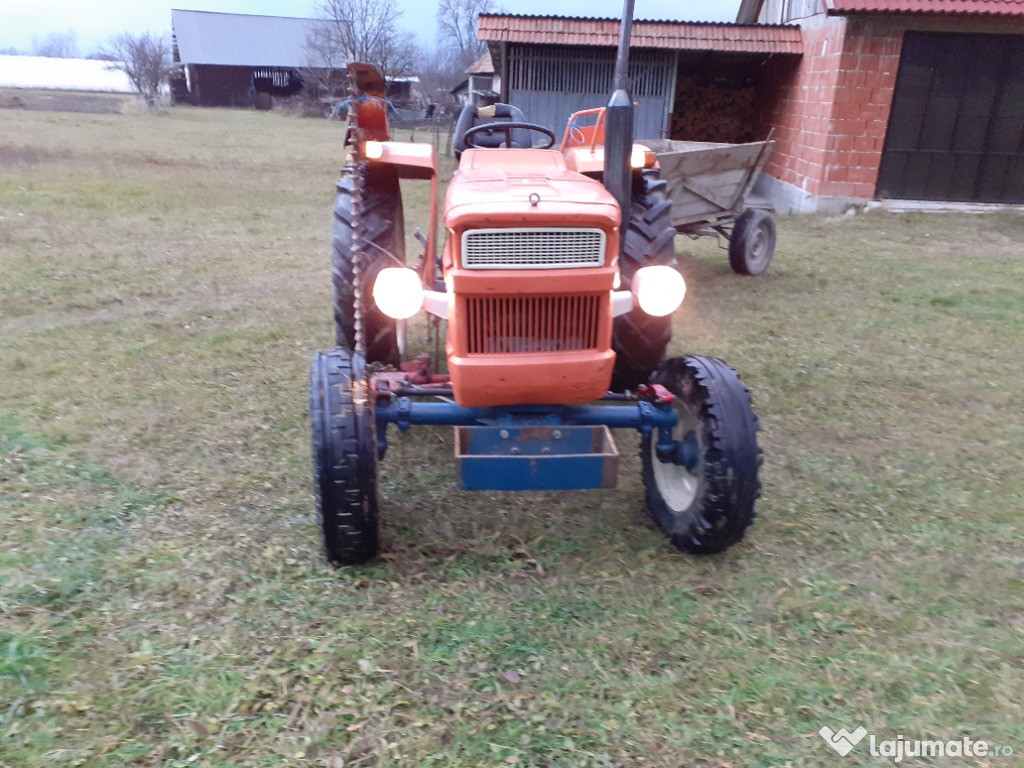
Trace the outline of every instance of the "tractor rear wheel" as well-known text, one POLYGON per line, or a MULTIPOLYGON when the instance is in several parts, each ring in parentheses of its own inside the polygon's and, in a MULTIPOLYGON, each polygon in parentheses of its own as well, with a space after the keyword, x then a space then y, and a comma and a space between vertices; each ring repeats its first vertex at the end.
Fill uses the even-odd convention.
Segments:
POLYGON ((679 550, 695 554, 718 553, 740 540, 755 517, 755 502, 761 490, 757 472, 762 458, 755 436, 760 425, 752 409, 749 392, 733 369, 718 358, 689 356, 666 359, 652 376, 652 383, 660 384, 676 396, 672 404, 679 418, 672 439, 682 442, 684 462, 663 462, 656 452, 657 432, 642 440, 642 469, 648 509, 653 519, 679 550))
MULTIPOLYGON (((654 265, 676 266, 674 240, 676 232, 671 223, 671 201, 668 196, 668 183, 659 178, 657 171, 648 170, 634 176, 631 213, 624 229, 622 252, 619 263, 622 290, 629 290, 633 276, 642 267, 654 265)), ((671 338, 671 316, 653 318, 638 307, 614 319, 612 346, 617 355, 611 385, 613 390, 635 389, 648 381, 648 377, 662 359, 671 338)))
POLYGON ((345 350, 336 349, 329 352, 316 354, 313 359, 310 380, 310 409, 313 469, 322 538, 327 559, 334 565, 358 564, 373 558, 379 551, 379 523, 377 481, 377 452, 373 407, 368 396, 364 361, 360 355, 352 355, 345 350))
POLYGON ((361 163, 344 167, 337 185, 332 242, 332 280, 334 288, 333 310, 338 347, 356 350, 356 315, 361 318, 366 361, 396 365, 401 361, 396 322, 379 311, 372 301, 372 286, 378 272, 386 266, 397 266, 405 262, 404 220, 401 193, 396 169, 390 166, 361 163), (358 281, 356 266, 359 261, 358 281))
POLYGON ((731 268, 737 274, 756 276, 766 271, 774 255, 776 244, 776 227, 773 219, 766 211, 758 209, 747 209, 739 216, 734 225, 729 244, 729 260, 731 268))

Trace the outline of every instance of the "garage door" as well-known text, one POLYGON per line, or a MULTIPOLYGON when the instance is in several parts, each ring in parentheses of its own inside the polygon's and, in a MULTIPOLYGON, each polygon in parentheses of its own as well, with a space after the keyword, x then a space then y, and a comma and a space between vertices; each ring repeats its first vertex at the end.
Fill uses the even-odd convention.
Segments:
POLYGON ((1011 203, 1024 203, 1024 36, 906 32, 877 188, 878 198, 888 198, 1011 203))

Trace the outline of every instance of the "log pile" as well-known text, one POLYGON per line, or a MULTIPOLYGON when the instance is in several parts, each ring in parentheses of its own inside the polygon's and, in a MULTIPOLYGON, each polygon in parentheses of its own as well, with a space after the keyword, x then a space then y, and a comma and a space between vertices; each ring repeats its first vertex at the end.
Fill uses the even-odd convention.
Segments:
POLYGON ((673 114, 670 123, 670 138, 676 140, 739 143, 755 141, 756 107, 756 94, 753 84, 726 79, 711 79, 694 75, 680 75, 677 80, 673 114))

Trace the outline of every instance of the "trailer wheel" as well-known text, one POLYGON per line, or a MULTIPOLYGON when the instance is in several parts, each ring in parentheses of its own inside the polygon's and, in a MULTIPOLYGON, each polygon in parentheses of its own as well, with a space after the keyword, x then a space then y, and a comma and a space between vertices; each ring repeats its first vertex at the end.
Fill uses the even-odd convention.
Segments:
POLYGON ((689 356, 665 360, 652 377, 652 383, 660 384, 676 396, 673 405, 679 418, 672 437, 688 446, 686 464, 662 462, 655 451, 657 432, 642 439, 642 469, 648 509, 654 521, 681 551, 696 554, 707 554, 720 552, 741 539, 755 516, 755 503, 760 491, 758 472, 761 456, 756 439, 758 420, 752 409, 749 392, 733 369, 717 358, 689 356))
MULTIPOLYGON (((649 170, 634 175, 632 194, 632 208, 627 225, 624 229, 622 253, 619 263, 622 290, 629 290, 634 273, 642 267, 654 265, 676 266, 674 240, 676 232, 671 223, 671 201, 668 196, 668 183, 659 178, 657 171, 649 170)), ((671 337, 671 317, 651 317, 637 307, 628 313, 614 319, 612 347, 616 354, 611 387, 617 391, 636 388, 647 382, 651 373, 662 359, 671 337)))
POLYGON ((373 558, 379 551, 379 526, 375 432, 372 404, 368 398, 363 359, 342 349, 336 349, 329 352, 316 354, 313 359, 310 380, 310 409, 313 469, 321 534, 326 557, 334 565, 358 564, 373 558))
POLYGON ((356 348, 356 317, 359 312, 362 321, 366 360, 396 365, 401 361, 395 321, 378 310, 371 299, 373 282, 381 268, 396 265, 388 255, 394 256, 401 264, 405 262, 404 218, 402 201, 396 169, 390 166, 363 163, 344 167, 337 185, 332 242, 332 279, 334 290, 333 307, 337 346, 352 350, 356 348), (355 269, 357 253, 362 261, 357 292, 355 269))
POLYGON ((754 276, 759 275, 766 271, 774 255, 776 244, 776 227, 773 219, 766 211, 758 209, 747 209, 737 219, 729 242, 729 260, 732 270, 738 274, 754 276))

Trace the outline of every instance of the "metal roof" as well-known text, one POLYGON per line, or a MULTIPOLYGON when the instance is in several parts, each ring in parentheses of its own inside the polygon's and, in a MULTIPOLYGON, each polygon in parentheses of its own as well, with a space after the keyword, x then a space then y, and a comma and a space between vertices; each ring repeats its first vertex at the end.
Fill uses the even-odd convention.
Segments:
MULTIPOLYGON (((803 52, 800 27, 788 25, 746 25, 650 20, 635 20, 632 28, 631 43, 632 47, 678 50, 702 50, 756 53, 799 54, 803 52)), ((617 46, 620 20, 609 18, 580 18, 499 14, 481 14, 479 18, 478 38, 491 43, 499 42, 611 47, 617 46)))
POLYGON ((864 13, 906 13, 991 15, 1024 17, 1024 0, 824 0, 826 10, 831 14, 864 13))
POLYGON ((180 61, 186 64, 292 67, 308 66, 307 41, 312 30, 328 22, 312 19, 236 14, 172 9, 172 27, 180 61))

